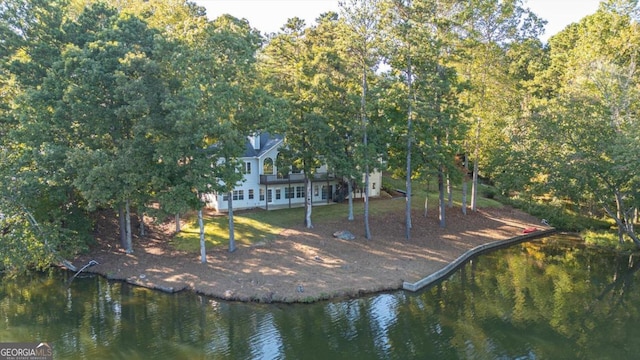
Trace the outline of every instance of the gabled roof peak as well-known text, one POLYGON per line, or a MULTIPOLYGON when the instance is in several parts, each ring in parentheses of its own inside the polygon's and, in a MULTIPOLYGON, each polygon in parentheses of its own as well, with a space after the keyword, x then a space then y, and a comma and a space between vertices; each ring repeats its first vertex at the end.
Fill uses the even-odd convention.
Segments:
POLYGON ((262 133, 259 133, 248 137, 245 146, 245 151, 243 157, 261 157, 268 151, 278 144, 282 142, 283 139, 283 135, 272 135, 266 132, 262 133))

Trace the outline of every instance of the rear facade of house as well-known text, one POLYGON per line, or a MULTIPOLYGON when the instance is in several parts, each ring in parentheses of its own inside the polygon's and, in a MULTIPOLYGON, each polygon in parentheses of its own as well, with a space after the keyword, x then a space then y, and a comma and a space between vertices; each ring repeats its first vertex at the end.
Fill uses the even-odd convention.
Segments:
MULTIPOLYGON (((207 207, 223 212, 228 211, 228 196, 232 196, 233 210, 244 209, 260 208, 269 210, 303 206, 305 199, 305 191, 304 176, 303 172, 290 171, 286 174, 278 171, 276 159, 283 144, 283 137, 265 133, 248 137, 245 152, 242 158, 243 163, 244 180, 234 190, 232 194, 209 193, 204 196, 207 207)), ((337 178, 327 170, 327 165, 322 165, 312 176, 312 201, 313 205, 329 204, 346 199, 348 195, 345 182, 341 178, 337 178)), ((380 195, 382 176, 379 171, 375 171, 370 174, 369 187, 369 197, 376 197, 380 195)), ((354 199, 364 197, 364 189, 356 189, 353 194, 354 199)))

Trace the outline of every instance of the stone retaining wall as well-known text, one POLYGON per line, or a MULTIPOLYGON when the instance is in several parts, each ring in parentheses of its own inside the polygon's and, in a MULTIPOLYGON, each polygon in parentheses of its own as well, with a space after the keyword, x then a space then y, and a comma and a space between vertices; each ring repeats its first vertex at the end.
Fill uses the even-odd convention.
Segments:
POLYGON ((497 241, 481 245, 469 250, 455 260, 436 272, 414 283, 404 282, 402 289, 415 292, 449 275, 470 258, 483 252, 494 249, 511 245, 522 242, 527 241, 546 236, 555 232, 555 229, 549 229, 547 230, 541 230, 515 237, 507 240, 497 241))

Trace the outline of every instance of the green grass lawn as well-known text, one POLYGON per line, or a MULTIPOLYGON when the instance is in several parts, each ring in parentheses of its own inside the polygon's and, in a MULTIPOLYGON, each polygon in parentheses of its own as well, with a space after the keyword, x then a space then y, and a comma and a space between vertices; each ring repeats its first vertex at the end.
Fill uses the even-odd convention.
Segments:
MULTIPOLYGON (((304 207, 298 207, 289 209, 271 210, 241 211, 234 213, 234 224, 236 243, 248 245, 273 239, 283 230, 297 224, 302 224, 304 219, 304 207)), ((205 216, 204 222, 205 228, 205 238, 207 248, 228 246, 228 218, 225 214, 215 216, 205 216)), ((194 213, 188 217, 187 225, 183 227, 182 232, 171 241, 178 250, 193 252, 199 251, 199 230, 197 217, 194 213)), ((415 182, 412 186, 412 208, 418 210, 424 210, 425 195, 429 197, 428 203, 430 208, 437 206, 438 196, 437 188, 432 184, 430 189, 424 184, 415 182)), ((312 222, 316 223, 335 220, 347 216, 348 212, 348 206, 346 200, 344 203, 325 206, 314 206, 312 214, 312 222)), ((403 198, 371 201, 369 209, 371 215, 403 212, 406 204, 403 198)), ((404 189, 404 180, 385 178, 384 185, 391 189, 404 189)), ((494 200, 480 197, 478 203, 479 207, 499 207, 503 205, 494 200)), ((364 206, 362 199, 354 199, 354 214, 363 214, 364 206)), ((454 191, 454 202, 458 207, 461 203, 461 192, 458 186, 454 191)), ((471 185, 469 186, 467 203, 470 202, 471 185)))
MULTIPOLYGON (((275 224, 254 219, 248 216, 236 215, 234 218, 234 235, 238 244, 251 244, 272 239, 284 229, 275 224)), ((206 247, 224 247, 228 246, 229 233, 228 228, 228 216, 206 216, 204 220, 206 247)), ((181 233, 177 234, 172 241, 173 244, 177 249, 192 252, 199 251, 199 228, 196 216, 189 216, 187 225, 183 227, 181 233)))

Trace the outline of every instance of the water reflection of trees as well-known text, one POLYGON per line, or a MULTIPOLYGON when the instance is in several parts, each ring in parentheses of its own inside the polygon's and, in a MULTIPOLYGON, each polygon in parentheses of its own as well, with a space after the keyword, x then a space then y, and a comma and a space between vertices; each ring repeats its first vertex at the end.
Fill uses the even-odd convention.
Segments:
POLYGON ((630 340, 639 319, 640 292, 633 287, 640 265, 636 255, 614 254, 593 249, 585 250, 577 243, 565 245, 551 239, 544 242, 532 242, 480 257, 465 265, 448 280, 418 294, 400 292, 364 298, 307 305, 267 305, 227 303, 188 293, 168 295, 94 278, 76 279, 68 289, 59 273, 28 277, 18 282, 3 282, 0 288, 0 341, 51 341, 59 358, 134 358, 138 357, 242 359, 261 358, 311 359, 342 358, 360 359, 383 358, 626 358, 640 352, 639 344, 630 340))
POLYGON ((578 244, 566 246, 551 241, 526 243, 507 251, 503 251, 482 257, 467 265, 449 281, 440 284, 416 298, 410 297, 408 309, 415 307, 410 303, 419 303, 425 314, 438 314, 439 325, 448 328, 453 335, 446 346, 459 350, 455 357, 468 357, 464 349, 470 349, 477 354, 493 354, 489 357, 582 358, 622 358, 637 353, 638 347, 628 343, 630 326, 638 320, 639 293, 627 291, 632 285, 639 266, 633 255, 619 255, 593 250, 585 250, 578 244), (437 299, 429 303, 422 298, 437 299), (625 346, 620 346, 624 339, 628 339, 625 346))

